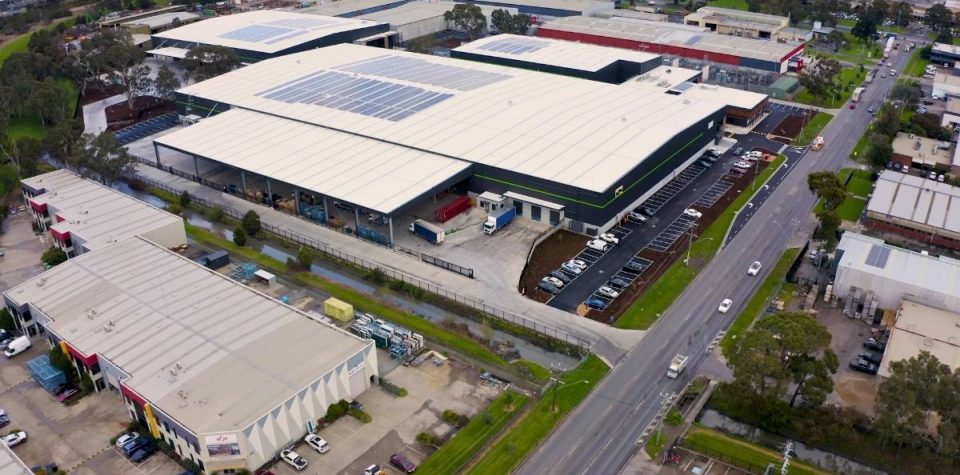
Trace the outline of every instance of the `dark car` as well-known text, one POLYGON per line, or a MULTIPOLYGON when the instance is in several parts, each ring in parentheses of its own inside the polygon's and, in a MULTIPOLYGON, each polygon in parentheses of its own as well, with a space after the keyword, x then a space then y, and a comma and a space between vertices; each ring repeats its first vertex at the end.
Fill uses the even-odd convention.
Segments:
POLYGON ((568 275, 561 271, 562 270, 557 269, 550 272, 549 276, 553 277, 558 279, 566 285, 572 280, 568 275))
POLYGON ((547 281, 540 281, 537 286, 537 288, 543 291, 552 295, 555 295, 560 292, 560 289, 551 283, 547 281))
POLYGON ((15 337, 9 333, 0 334, 0 351, 6 350, 10 343, 14 341, 15 337))
POLYGON ((634 261, 629 261, 624 267, 623 269, 632 272, 636 273, 640 273, 644 271, 647 266, 638 262, 634 261))
POLYGON ((413 473, 416 469, 416 465, 405 456, 399 453, 395 453, 390 458, 390 463, 399 469, 408 474, 413 473))
POLYGON ((869 374, 876 374, 877 370, 877 365, 865 360, 866 359, 859 358, 854 360, 849 363, 849 367, 853 370, 869 374))
POLYGON ((128 457, 132 455, 140 449, 150 443, 146 437, 140 437, 123 445, 122 450, 123 454, 128 457))
POLYGON ((619 278, 613 278, 608 281, 607 285, 613 287, 617 289, 622 289, 628 286, 629 282, 619 278))
POLYGON ((719 157, 717 155, 707 154, 706 154, 701 157, 701 159, 711 163, 711 164, 716 162, 717 161, 719 157))
POLYGON ((131 460, 135 463, 140 463, 146 460, 156 452, 157 449, 155 444, 150 443, 150 444, 145 445, 131 455, 131 460))
POLYGON ((2 410, 0 410, 0 428, 4 427, 10 424, 10 419, 8 415, 2 410))
POLYGON ((711 167, 713 163, 704 159, 700 159, 702 160, 697 161, 697 163, 705 168, 707 168, 711 167))
POLYGON ((651 217, 656 213, 650 208, 645 207, 641 207, 634 210, 639 212, 641 212, 640 213, 649 217, 651 217))
POLYGON ((874 338, 869 338, 863 342, 863 347, 868 350, 882 353, 885 349, 885 344, 879 341, 874 338))
POLYGON ((858 353, 858 358, 865 360, 873 364, 878 365, 882 362, 882 356, 868 351, 858 353))
POLYGON ((735 156, 739 156, 743 154, 743 148, 738 146, 733 149, 732 150, 732 154, 735 156))
MULTIPOLYGON (((276 475, 272 471, 265 469, 258 469, 255 473, 255 475, 276 475)), ((179 474, 181 475, 185 475, 189 474, 190 475, 195 475, 190 472, 186 472, 183 474, 179 474)))
POLYGON ((350 409, 354 409, 360 411, 364 411, 364 407, 362 403, 358 400, 354 400, 349 403, 349 407, 350 409))
POLYGON ((585 303, 589 308, 597 310, 604 310, 608 304, 604 300, 597 298, 589 298, 585 303))

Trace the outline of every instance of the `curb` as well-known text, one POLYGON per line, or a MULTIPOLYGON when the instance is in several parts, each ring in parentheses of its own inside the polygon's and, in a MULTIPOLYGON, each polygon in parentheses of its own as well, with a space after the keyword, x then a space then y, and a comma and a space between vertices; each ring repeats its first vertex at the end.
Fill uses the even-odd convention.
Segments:
POLYGON ((784 163, 768 177, 763 183, 759 184, 758 188, 750 195, 750 199, 739 209, 734 212, 734 217, 724 235, 720 245, 715 254, 718 255, 725 247, 727 240, 739 214, 753 199, 763 188, 781 169, 783 165, 787 163, 784 159, 784 163))

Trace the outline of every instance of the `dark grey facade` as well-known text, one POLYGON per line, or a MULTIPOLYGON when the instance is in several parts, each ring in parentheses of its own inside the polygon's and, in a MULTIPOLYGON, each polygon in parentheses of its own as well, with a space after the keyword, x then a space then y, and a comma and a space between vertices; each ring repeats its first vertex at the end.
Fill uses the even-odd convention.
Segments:
POLYGON ((507 58, 454 50, 450 51, 451 57, 455 58, 537 71, 614 84, 621 84, 630 78, 647 72, 661 65, 661 59, 657 57, 641 63, 632 61, 622 60, 615 61, 596 71, 585 70, 538 63, 519 59, 507 58))

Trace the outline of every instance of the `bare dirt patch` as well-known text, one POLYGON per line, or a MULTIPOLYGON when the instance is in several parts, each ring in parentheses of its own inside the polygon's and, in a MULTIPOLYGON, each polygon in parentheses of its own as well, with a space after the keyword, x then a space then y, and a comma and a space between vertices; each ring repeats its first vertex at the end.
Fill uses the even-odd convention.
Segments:
POLYGON ((804 123, 808 121, 812 118, 812 113, 806 112, 803 114, 792 114, 787 116, 775 127, 771 133, 771 135, 788 138, 791 140, 796 138, 802 130, 804 123))
POLYGON ((132 110, 126 101, 110 106, 105 109, 109 131, 115 131, 164 114, 175 111, 175 106, 171 101, 167 101, 151 96, 135 97, 132 110))
POLYGON ((528 297, 539 302, 546 302, 551 296, 537 288, 539 281, 551 271, 559 268, 562 263, 572 258, 583 250, 586 237, 566 230, 560 230, 546 239, 535 248, 529 262, 522 272, 518 289, 528 297))

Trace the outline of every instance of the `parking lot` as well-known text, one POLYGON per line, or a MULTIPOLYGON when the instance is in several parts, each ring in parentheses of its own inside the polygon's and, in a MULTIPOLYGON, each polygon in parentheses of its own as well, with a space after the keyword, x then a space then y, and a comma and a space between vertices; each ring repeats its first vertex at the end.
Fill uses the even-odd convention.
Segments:
MULTIPOLYGON (((438 366, 430 359, 418 367, 387 365, 390 356, 378 349, 385 378, 392 383, 407 389, 407 397, 394 396, 375 385, 358 398, 372 418, 372 422, 364 424, 347 415, 317 433, 329 443, 331 448, 326 454, 320 454, 304 444, 299 444, 294 450, 308 461, 306 473, 343 474, 356 475, 372 464, 380 464, 389 474, 401 473, 389 464, 389 457, 395 453, 402 453, 418 465, 428 456, 427 449, 416 442, 416 434, 426 431, 442 438, 454 429, 440 418, 441 413, 447 409, 471 416, 478 414, 500 392, 499 388, 482 383, 478 370, 454 360, 447 360, 438 366)), ((270 470, 279 475, 301 473, 278 461, 270 470)))
POLYGON ((0 248, 4 249, 4 256, 0 258, 0 289, 8 289, 43 272, 43 266, 40 260, 41 255, 49 246, 45 237, 35 235, 31 229, 32 218, 29 212, 18 212, 14 215, 9 217, 3 222, 3 232, 0 236, 0 248))
POLYGON ((855 371, 849 368, 850 361, 856 359, 859 353, 865 351, 862 345, 864 340, 871 336, 871 327, 862 320, 852 319, 843 315, 843 305, 833 308, 821 302, 816 307, 818 311, 817 320, 828 328, 832 336, 831 348, 837 355, 839 362, 838 372, 834 376, 834 392, 827 398, 829 403, 853 408, 872 416, 879 379, 877 376, 855 371))

